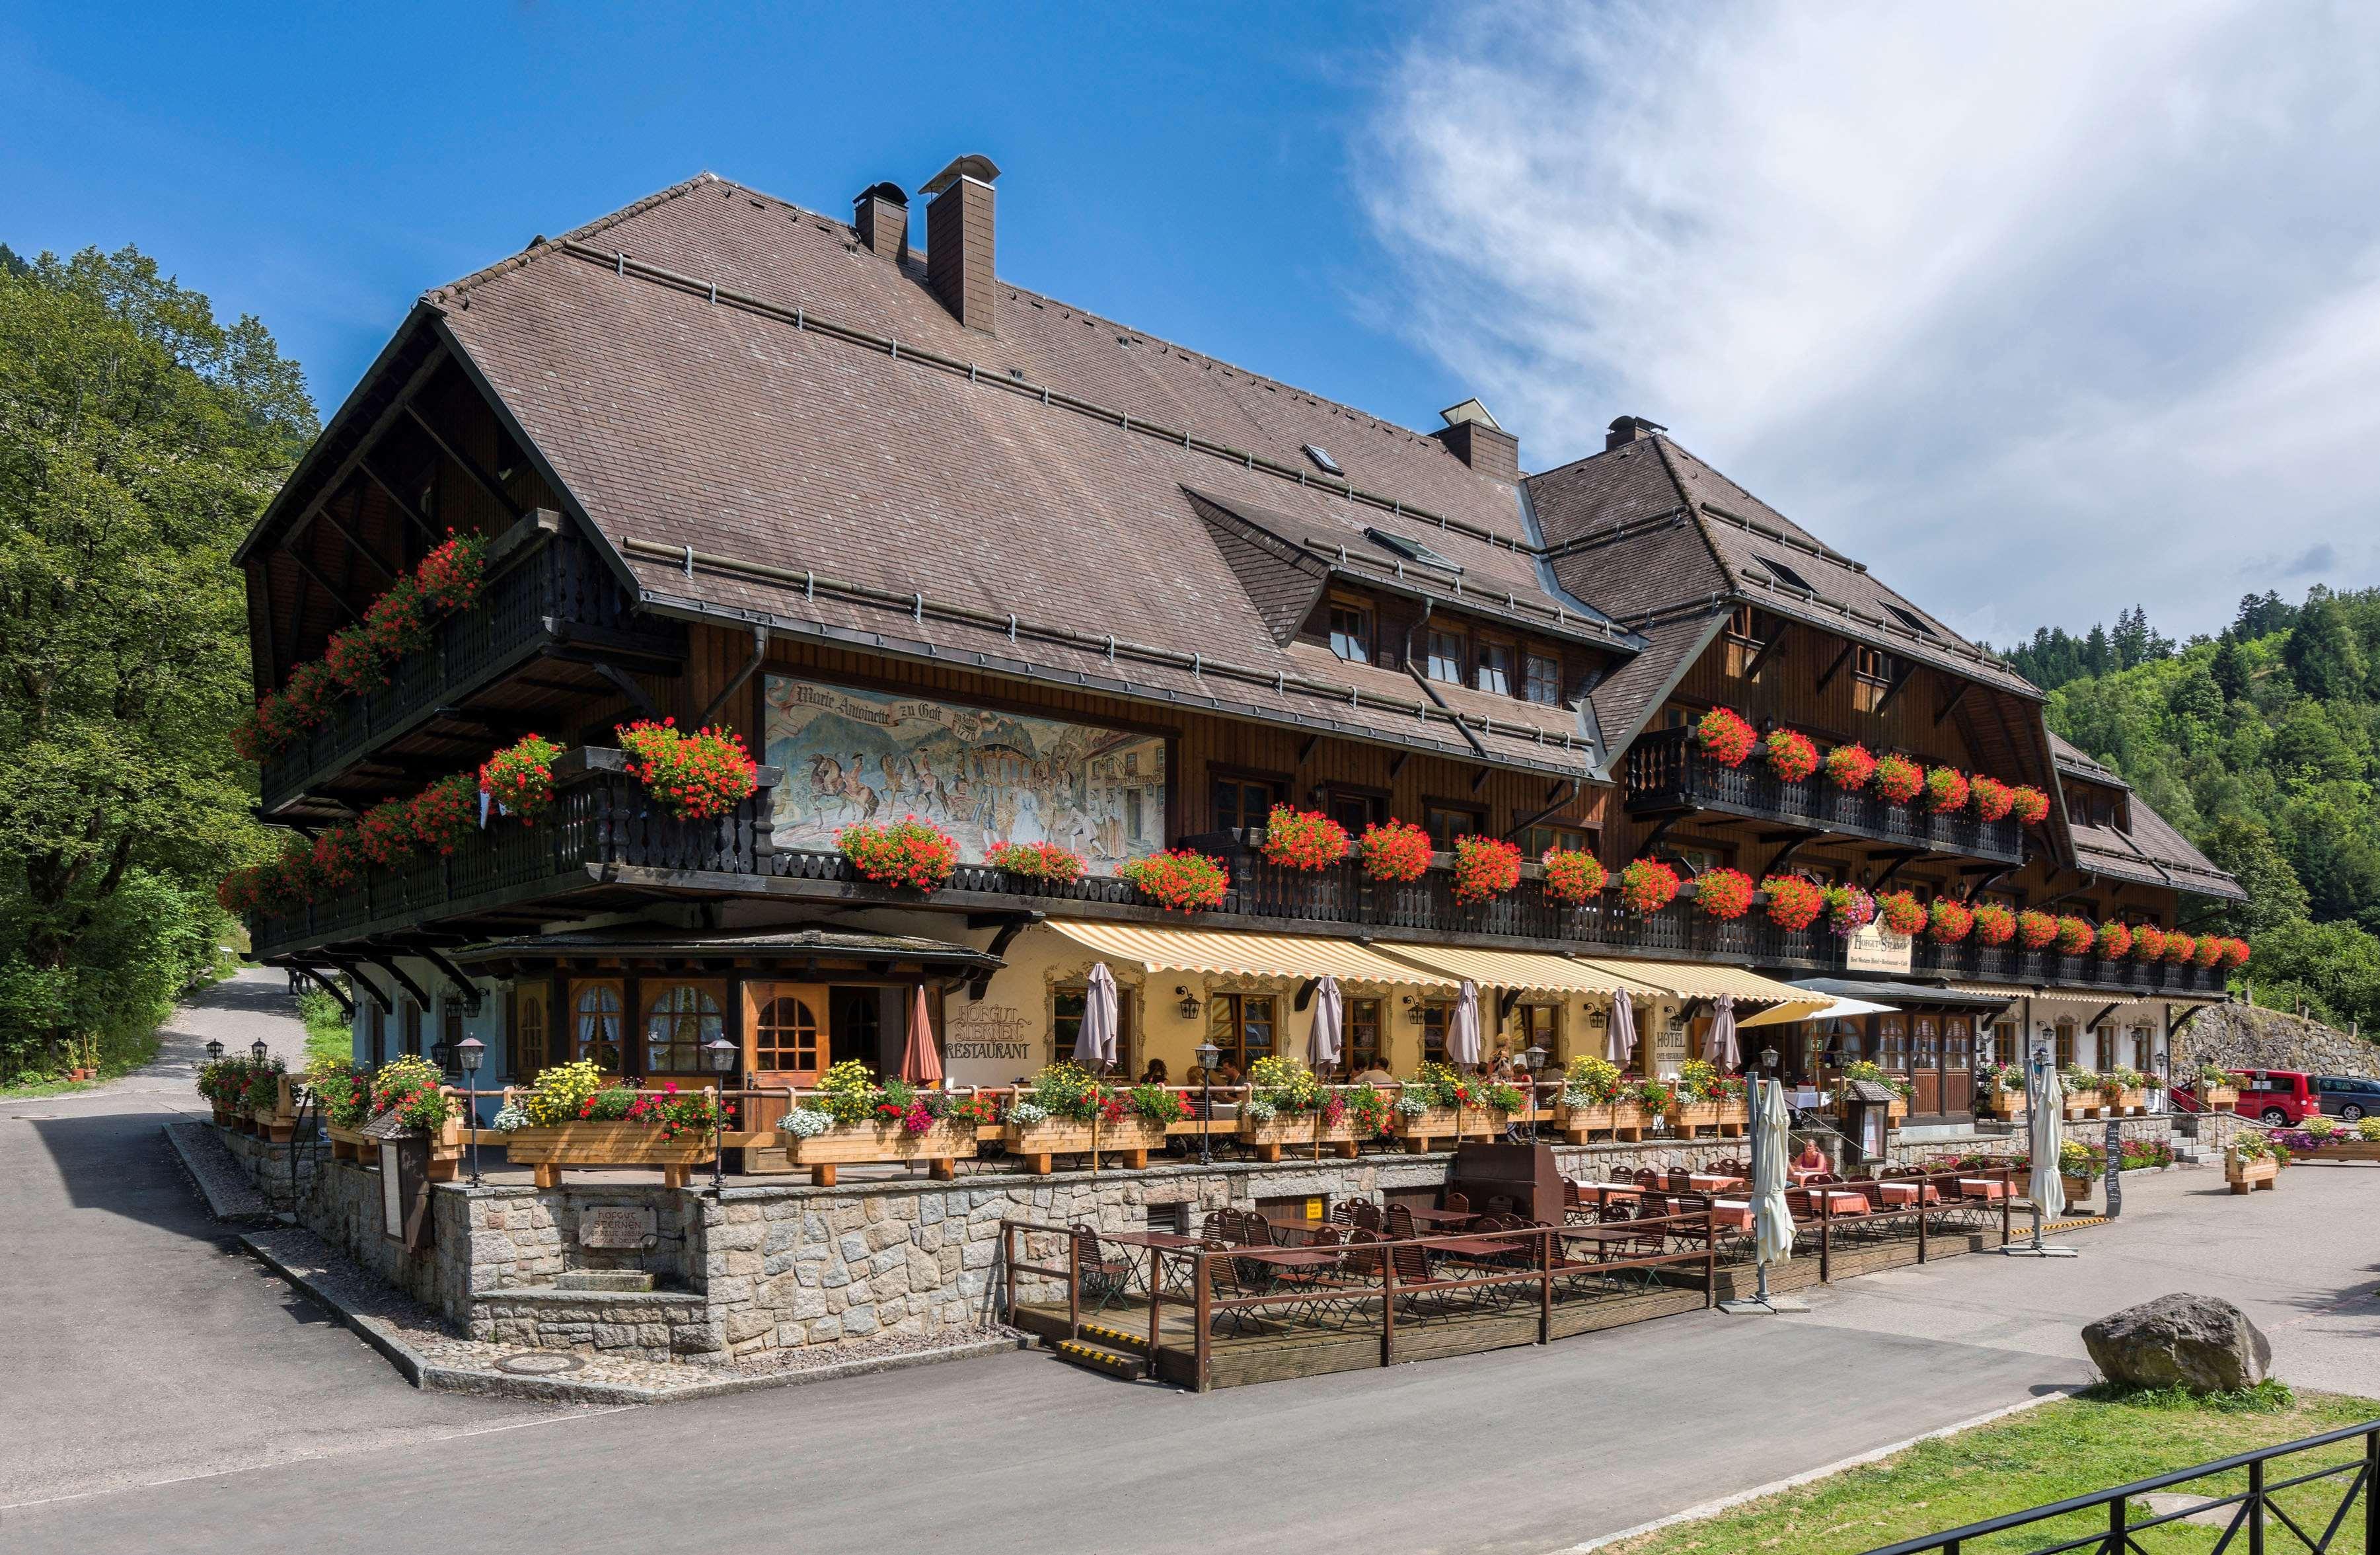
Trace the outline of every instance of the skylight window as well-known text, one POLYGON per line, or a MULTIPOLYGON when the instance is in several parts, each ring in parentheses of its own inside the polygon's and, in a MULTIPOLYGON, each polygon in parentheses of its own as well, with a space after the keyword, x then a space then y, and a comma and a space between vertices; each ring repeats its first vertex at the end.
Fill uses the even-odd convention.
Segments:
POLYGON ((1344 470, 1327 449, 1313 443, 1305 443, 1302 449, 1315 465, 1329 474, 1344 477, 1344 470))
POLYGON ((1757 558, 1760 565, 1767 571, 1776 581, 1796 589, 1815 595, 1817 590, 1793 568, 1781 562, 1764 554, 1757 558))
POLYGON ((1368 540, 1402 559, 1457 574, 1464 571, 1461 565, 1418 541, 1376 528, 1367 528, 1365 532, 1368 540))
POLYGON ((1938 634, 1922 619, 1910 611, 1899 605, 1888 602, 1884 606, 1893 616, 1916 634, 1930 638, 1937 638, 1938 634))

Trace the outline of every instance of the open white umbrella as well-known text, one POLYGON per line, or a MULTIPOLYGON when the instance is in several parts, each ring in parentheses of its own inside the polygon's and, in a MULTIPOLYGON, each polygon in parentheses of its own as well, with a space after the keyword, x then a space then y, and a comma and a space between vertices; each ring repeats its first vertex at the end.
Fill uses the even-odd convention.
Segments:
POLYGON ((1072 1055, 1075 1062, 1095 1071, 1115 1061, 1118 1017, 1118 990, 1111 973, 1104 963, 1095 963, 1089 973, 1085 1011, 1072 1055))
POLYGON ((1627 991, 1615 991, 1611 997, 1609 1037, 1609 1058, 1616 1065, 1624 1070, 1632 1060, 1637 1041, 1633 1013, 1633 998, 1627 991))
POLYGON ((1340 1061, 1342 1006, 1341 989, 1335 977, 1327 974, 1319 978, 1313 998, 1313 1019, 1308 1046, 1308 1065, 1318 1071, 1337 1064, 1340 1061))
POLYGON ((1449 1062, 1461 1065, 1476 1066, 1481 1060, 1481 1035, 1477 987, 1472 980, 1465 979, 1461 982, 1458 998, 1448 1025, 1446 1039, 1446 1055, 1449 1062))
POLYGON ((1722 993, 1715 1000, 1715 1012, 1709 1036, 1709 1048, 1712 1062, 1723 1072, 1738 1069, 1741 1065, 1733 995, 1722 993))
POLYGON ((2045 1222, 2062 1215, 2066 1208, 2060 1166, 2063 1099, 2062 1089, 2056 1070, 2046 1063, 2034 1063, 2028 1075, 2029 1136, 2032 1160, 2027 1194, 2038 1208, 2045 1222))

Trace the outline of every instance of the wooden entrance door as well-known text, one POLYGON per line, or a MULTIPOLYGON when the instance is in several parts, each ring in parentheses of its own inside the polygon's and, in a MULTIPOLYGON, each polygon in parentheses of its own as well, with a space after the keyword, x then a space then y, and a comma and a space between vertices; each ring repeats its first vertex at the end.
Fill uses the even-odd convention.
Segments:
POLYGON ((1941 1084, 1943 1112, 1955 1115, 1973 1112, 1974 1099, 1973 1055, 1976 1047, 1973 1018, 1967 1015, 1948 1015, 1944 1019, 1941 1084))
MULTIPOLYGON (((814 1087, 827 1059, 829 1006, 828 990, 823 985, 757 981, 745 984, 746 1066, 753 1073, 755 1089, 814 1087)), ((783 1099, 752 1098, 747 1131, 772 1131, 788 1108, 783 1099)))
POLYGON ((1942 1017, 1931 1013, 1917 1013, 1910 1017, 1911 1037, 1910 1076, 1913 1089, 1912 1114, 1937 1115, 1944 1112, 1941 1067, 1942 1017))

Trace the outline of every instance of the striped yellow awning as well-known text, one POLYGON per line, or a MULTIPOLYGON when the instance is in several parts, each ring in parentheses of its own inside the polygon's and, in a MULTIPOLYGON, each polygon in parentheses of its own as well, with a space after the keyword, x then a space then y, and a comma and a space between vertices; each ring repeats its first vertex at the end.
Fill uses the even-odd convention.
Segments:
POLYGON ((1135 924, 1052 919, 1047 926, 1100 954, 1141 966, 1144 970, 1309 978, 1328 975, 1348 981, 1444 987, 1454 987, 1461 978, 1389 957, 1352 940, 1324 937, 1264 934, 1225 929, 1153 927, 1135 924))
POLYGON ((1480 986, 1521 990, 1609 995, 1621 992, 1655 996, 1662 990, 1575 958, 1549 954, 1400 943, 1378 945, 1379 954, 1480 986))
POLYGON ((1740 1003, 1799 1005, 1808 1014, 1822 1010, 1834 1002, 1829 998, 1733 966, 1597 958, 1585 963, 1631 982, 1682 999, 1710 999, 1730 994, 1740 1003))

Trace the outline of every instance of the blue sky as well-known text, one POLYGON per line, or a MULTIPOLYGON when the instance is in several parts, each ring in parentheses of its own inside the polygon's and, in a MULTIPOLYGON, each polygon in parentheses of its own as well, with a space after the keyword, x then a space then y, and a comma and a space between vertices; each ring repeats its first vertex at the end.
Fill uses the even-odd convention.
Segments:
POLYGON ((192 15, 188 7, 20 7, 0 18, 0 239, 23 251, 136 243, 227 310, 261 314, 332 408, 418 292, 706 167, 835 215, 879 178, 915 188, 962 151, 1001 164, 1001 271, 1015 281, 1416 427, 1475 392, 1522 437, 1524 464, 1540 469, 1596 449, 1612 414, 1640 413, 1972 635, 2000 642, 2047 620, 2080 627, 2140 600, 2168 633, 2215 629, 2244 589, 2380 583, 2380 6, 2213 0, 1912 6, 1887 0, 1716 0, 1705 6, 1439 2, 1362 5, 937 8, 421 5, 192 15))

